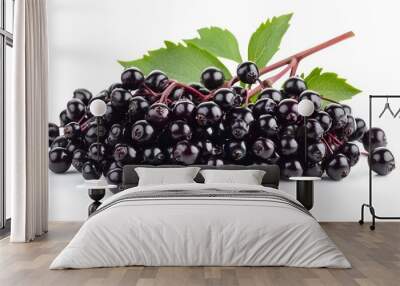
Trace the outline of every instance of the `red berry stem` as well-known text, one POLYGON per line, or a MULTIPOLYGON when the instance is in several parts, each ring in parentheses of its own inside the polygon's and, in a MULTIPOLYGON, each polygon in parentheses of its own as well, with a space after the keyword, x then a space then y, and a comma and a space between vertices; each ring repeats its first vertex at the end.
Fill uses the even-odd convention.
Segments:
POLYGON ((338 145, 333 142, 331 137, 330 136, 326 136, 325 139, 326 140, 328 144, 333 144, 336 148, 337 146, 338 145))
POLYGON ((143 82, 142 86, 146 91, 150 93, 151 96, 157 96, 159 95, 152 90, 144 83, 143 82))
POLYGON ((265 85, 266 86, 271 86, 277 81, 281 78, 290 70, 292 71, 294 66, 296 66, 298 62, 297 61, 296 59, 292 59, 292 61, 283 69, 278 73, 277 74, 262 81, 261 82, 259 85, 252 89, 248 92, 247 97, 249 97, 249 99, 246 98, 246 102, 248 102, 252 96, 253 96, 263 89, 265 85))
POLYGON ((86 121, 81 125, 80 126, 81 131, 85 131, 88 127, 89 125, 90 119, 89 119, 86 121))
MULTIPOLYGON (((266 87, 270 87, 271 86, 267 85, 269 83, 264 83, 263 81, 258 78, 257 81, 262 87, 262 88, 266 87)), ((248 89, 252 88, 251 87, 251 86, 250 84, 248 89)))
POLYGON ((282 77, 291 69, 291 65, 288 65, 278 73, 277 74, 262 81, 261 82, 261 83, 254 88, 250 90, 248 90, 246 98, 246 103, 248 103, 249 102, 251 97, 252 97, 262 90, 265 86, 272 86, 273 84, 274 83, 282 77))
POLYGON ((292 66, 290 74, 290 76, 295 76, 296 74, 299 62, 297 59, 297 58, 294 57, 291 62, 291 66, 292 66))
POLYGON ((187 90, 188 91, 193 95, 197 97, 201 100, 203 101, 207 99, 207 96, 203 94, 197 90, 190 86, 186 85, 182 83, 176 82, 176 86, 179 87, 181 87, 187 90))
POLYGON ((180 83, 174 80, 170 80, 170 84, 163 92, 159 101, 159 102, 163 103, 167 103, 169 95, 171 94, 174 89, 178 87, 183 88, 189 92, 193 95, 197 97, 202 101, 204 101, 208 100, 209 96, 206 96, 201 93, 195 89, 189 86, 182 83, 180 83))
POLYGON ((245 89, 245 106, 248 106, 250 100, 250 96, 247 94, 249 94, 249 90, 247 89, 245 89))
POLYGON ((334 135, 330 133, 326 134, 337 144, 340 146, 341 146, 345 143, 344 142, 340 140, 334 135))
POLYGON ((290 64, 288 65, 278 73, 275 75, 271 77, 266 79, 265 81, 271 86, 277 81, 285 75, 288 71, 292 69, 292 64, 290 64))
POLYGON ((294 58, 296 59, 298 63, 304 58, 324 49, 336 44, 351 37, 355 36, 355 34, 351 31, 348 32, 343 34, 322 43, 313 47, 303 51, 295 54, 289 57, 269 66, 267 66, 261 69, 260 72, 261 75, 278 68, 287 64, 290 64, 294 58))
MULTIPOLYGON (((81 124, 79 122, 81 122, 82 118, 78 123, 80 124, 80 126, 81 131, 82 131, 86 130, 89 126, 90 122, 94 120, 92 119, 95 117, 90 117, 92 118, 89 118, 85 121, 82 123, 81 124)), ((85 118, 84 116, 83 118, 85 118)))
POLYGON ((168 97, 176 87, 178 82, 171 80, 169 86, 163 91, 159 101, 161 103, 166 103, 168 97))
POLYGON ((90 120, 90 118, 86 120, 86 121, 82 123, 83 119, 87 117, 83 116, 82 117, 78 122, 79 126, 80 126, 80 130, 83 131, 87 128, 88 124, 88 123, 90 120))
POLYGON ((325 138, 322 138, 323 143, 325 144, 329 151, 331 155, 334 153, 330 146, 329 147, 329 143, 327 142, 325 138))
POLYGON ((85 119, 85 115, 83 115, 79 121, 76 123, 80 124, 82 124, 80 123, 84 120, 82 119, 85 119))
MULTIPOLYGON (((294 58, 297 62, 297 65, 302 59, 324 49, 336 44, 351 37, 356 35, 351 31, 348 32, 343 34, 322 43, 313 47, 303 51, 295 54, 273 64, 260 69, 260 75, 262 75, 281 67, 287 65, 291 63, 294 58)), ((230 80, 228 85, 231 86, 238 81, 238 77, 236 76, 230 80)), ((295 73, 297 66, 294 69, 295 73)))

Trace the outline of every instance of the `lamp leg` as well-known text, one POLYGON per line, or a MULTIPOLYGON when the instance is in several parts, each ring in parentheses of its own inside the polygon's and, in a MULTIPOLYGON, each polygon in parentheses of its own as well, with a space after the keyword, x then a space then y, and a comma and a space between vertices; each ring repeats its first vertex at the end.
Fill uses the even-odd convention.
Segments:
POLYGON ((307 158, 308 153, 307 138, 307 118, 308 117, 304 116, 304 150, 304 168, 303 173, 304 175, 306 168, 307 170, 308 165, 307 158))
POLYGON ((100 200, 105 196, 105 189, 89 189, 88 192, 90 198, 94 201, 88 208, 88 215, 90 216, 101 204, 100 200))
POLYGON ((296 184, 297 184, 296 189, 296 197, 298 201, 302 203, 304 207, 308 210, 310 210, 313 208, 314 198, 314 185, 313 181, 297 181, 296 184))

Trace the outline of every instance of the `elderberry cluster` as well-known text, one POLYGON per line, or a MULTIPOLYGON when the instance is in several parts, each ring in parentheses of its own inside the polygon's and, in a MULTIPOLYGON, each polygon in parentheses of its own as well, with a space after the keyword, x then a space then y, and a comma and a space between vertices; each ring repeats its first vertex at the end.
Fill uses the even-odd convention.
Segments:
MULTIPOLYGON (((287 78, 280 90, 268 86, 255 95, 256 100, 249 103, 249 90, 238 85, 233 86, 226 81, 222 71, 210 66, 201 73, 200 82, 187 85, 169 79, 165 72, 154 70, 146 76, 137 68, 126 69, 121 75, 121 82, 113 84, 94 97, 87 89, 77 89, 60 115, 60 126, 64 131, 61 137, 57 124, 49 123, 49 169, 56 173, 64 173, 72 166, 87 179, 98 179, 103 174, 111 184, 120 184, 122 175, 122 167, 126 164, 179 164, 183 165, 202 164, 212 165, 235 164, 245 165, 256 164, 279 164, 283 178, 304 175, 321 177, 325 171, 330 179, 339 180, 347 176, 351 168, 359 161, 360 151, 355 141, 361 141, 367 151, 371 137, 372 151, 370 163, 374 171, 384 176, 394 169, 394 156, 385 147, 387 143, 384 131, 378 127, 368 130, 363 119, 353 117, 350 106, 334 103, 322 107, 322 97, 316 92, 308 90, 304 79, 295 76, 287 78), (314 105, 315 112, 308 119, 305 127, 298 111, 298 102, 308 98, 314 105), (92 101, 97 99, 103 100, 107 107, 105 115, 100 118, 93 117, 89 108, 92 101)), ((259 81, 259 70, 253 62, 244 62, 237 67, 237 77, 243 84, 252 85, 259 81)))

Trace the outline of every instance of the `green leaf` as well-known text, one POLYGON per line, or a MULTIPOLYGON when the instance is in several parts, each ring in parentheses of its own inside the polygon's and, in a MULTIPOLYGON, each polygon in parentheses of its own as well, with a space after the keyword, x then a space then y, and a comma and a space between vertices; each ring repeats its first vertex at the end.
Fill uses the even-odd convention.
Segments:
POLYGON ((250 98, 250 103, 256 103, 256 101, 257 101, 259 97, 259 93, 256 94, 250 98))
POLYGON ((142 70, 146 74, 156 69, 162 70, 164 72, 171 78, 185 83, 198 82, 202 71, 207 67, 212 66, 216 67, 222 70, 225 75, 226 79, 230 79, 231 75, 229 71, 221 61, 209 52, 194 45, 189 43, 185 46, 182 44, 176 44, 165 40, 165 48, 150 51, 140 59, 129 61, 117 61, 125 68, 132 67, 136 67, 142 70))
POLYGON ((313 90, 321 94, 323 97, 334 100, 340 102, 351 98, 362 91, 358 89, 346 82, 346 79, 339 77, 336 73, 328 72, 322 72, 322 68, 317 68, 313 69, 309 75, 305 79, 308 89, 313 90))
POLYGON ((196 38, 184 40, 185 43, 189 43, 195 45, 200 48, 204 49, 210 52, 216 56, 232 60, 238 62, 242 62, 242 58, 239 50, 239 46, 236 38, 230 31, 226 29, 222 29, 218 27, 211 27, 209 28, 202 28, 197 30, 199 34, 200 38, 196 38))
POLYGON ((256 63, 256 65, 260 68, 265 66, 279 49, 280 44, 283 37, 289 27, 289 22, 293 14, 288 14, 277 17, 274 17, 261 24, 258 28, 252 35, 249 42, 248 49, 248 59, 256 63))

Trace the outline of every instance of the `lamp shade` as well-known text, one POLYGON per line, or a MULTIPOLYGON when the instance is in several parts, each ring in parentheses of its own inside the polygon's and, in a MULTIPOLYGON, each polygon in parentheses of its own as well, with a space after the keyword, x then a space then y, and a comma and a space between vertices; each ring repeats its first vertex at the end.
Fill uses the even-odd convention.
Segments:
POLYGON ((107 107, 105 102, 104 101, 100 99, 95 99, 97 100, 93 100, 90 105, 90 112, 95 116, 103 116, 106 112, 107 107))
POLYGON ((306 117, 307 117, 313 114, 314 111, 314 109, 315 111, 313 102, 307 99, 304 99, 300 101, 298 105, 298 113, 303 116, 306 117))

